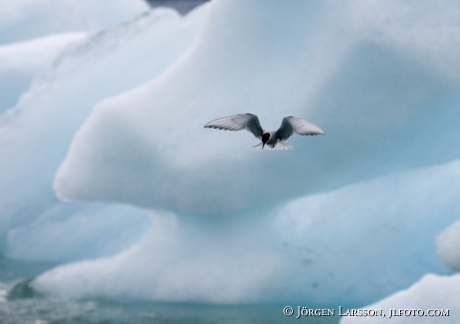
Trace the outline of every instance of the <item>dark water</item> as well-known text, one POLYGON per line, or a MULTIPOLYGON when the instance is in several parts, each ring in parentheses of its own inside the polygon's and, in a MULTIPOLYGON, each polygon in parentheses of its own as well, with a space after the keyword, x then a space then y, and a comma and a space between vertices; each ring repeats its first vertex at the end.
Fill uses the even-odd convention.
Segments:
POLYGON ((146 0, 153 8, 158 7, 170 7, 176 9, 179 13, 184 14, 186 14, 198 6, 205 2, 207 2, 210 0, 146 0))
POLYGON ((58 300, 37 294, 29 285, 32 278, 53 266, 54 264, 21 262, 0 258, 0 324, 71 324, 75 323, 122 324, 141 324, 145 323, 164 324, 212 324, 216 323, 231 324, 259 323, 263 324, 288 323, 306 323, 329 324, 340 322, 338 317, 303 317, 297 320, 295 315, 287 318, 282 312, 284 305, 213 305, 160 303, 141 301, 127 301, 103 299, 92 299, 72 301, 66 300, 58 300))

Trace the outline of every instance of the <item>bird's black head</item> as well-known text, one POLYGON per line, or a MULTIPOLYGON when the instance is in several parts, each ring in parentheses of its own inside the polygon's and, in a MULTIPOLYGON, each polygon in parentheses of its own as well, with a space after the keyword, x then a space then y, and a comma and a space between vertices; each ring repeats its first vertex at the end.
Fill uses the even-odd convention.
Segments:
POLYGON ((270 137, 270 133, 264 133, 262 136, 262 144, 263 142, 262 150, 269 139, 270 137))

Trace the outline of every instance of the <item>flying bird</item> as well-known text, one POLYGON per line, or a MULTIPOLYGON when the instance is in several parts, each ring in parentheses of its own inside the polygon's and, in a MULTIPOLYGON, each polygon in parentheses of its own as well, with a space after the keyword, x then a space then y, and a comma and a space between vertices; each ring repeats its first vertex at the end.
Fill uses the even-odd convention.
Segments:
POLYGON ((308 121, 296 117, 290 116, 283 118, 281 125, 277 131, 267 131, 262 128, 258 118, 256 115, 249 113, 245 113, 219 118, 209 122, 203 128, 211 128, 224 130, 237 131, 245 129, 253 134, 257 138, 263 142, 253 147, 263 149, 266 145, 269 149, 276 150, 287 150, 294 148, 285 142, 292 136, 294 132, 299 135, 325 135, 324 131, 318 126, 308 121))

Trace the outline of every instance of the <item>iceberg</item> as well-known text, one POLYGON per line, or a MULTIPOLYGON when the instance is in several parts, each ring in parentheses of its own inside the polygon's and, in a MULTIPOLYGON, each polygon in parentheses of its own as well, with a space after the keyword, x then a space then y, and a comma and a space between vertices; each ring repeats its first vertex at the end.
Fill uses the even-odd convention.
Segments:
POLYGON ((459 322, 457 314, 459 310, 458 301, 458 290, 460 286, 460 275, 446 276, 442 276, 431 274, 427 274, 419 281, 409 288, 394 294, 374 304, 365 307, 364 309, 375 309, 382 310, 386 316, 370 317, 344 317, 340 322, 341 324, 362 323, 387 323, 388 321, 399 324, 414 323, 440 323, 451 324, 459 322))
MULTIPOLYGON (((68 152, 55 177, 54 188, 61 199, 72 201, 118 201, 154 210, 167 210, 198 234, 189 236, 171 227, 158 232, 171 233, 170 243, 158 243, 153 232, 133 247, 113 257, 61 266, 36 279, 35 288, 62 296, 79 297, 104 295, 137 297, 166 301, 237 302, 295 300, 364 305, 410 285, 427 272, 450 273, 437 259, 433 239, 458 215, 457 192, 458 151, 451 149, 458 139, 458 62, 451 52, 458 52, 458 37, 449 3, 437 6, 427 1, 419 8, 410 3, 388 5, 377 1, 368 6, 350 0, 341 11, 322 2, 311 2, 293 6, 277 2, 215 1, 210 4, 203 28, 188 53, 158 77, 136 88, 98 103, 74 137, 68 152), (282 154, 252 152, 249 147, 253 142, 247 134, 215 132, 200 129, 210 119, 238 112, 235 107, 256 113, 265 124, 275 127, 281 116, 292 115, 306 118, 324 127, 326 137, 307 141, 295 151, 282 154), (236 276, 229 267, 232 263, 242 272, 239 278, 260 278, 251 291, 236 289, 225 298, 215 292, 236 276), (441 40, 425 28, 426 19, 444 36, 441 40), (206 245, 222 247, 221 256, 201 242, 194 242, 195 237, 204 237, 206 245), (228 230, 229 219, 242 222, 243 229, 228 230), (248 255, 265 270, 260 275, 258 266, 243 264, 248 255), (257 241, 245 230, 248 225, 264 238, 257 241), (244 244, 228 244, 226 232, 244 244), (433 13, 427 18, 418 15, 419 10, 433 13), (359 283, 349 280, 359 273, 359 283), (220 224, 210 229, 205 222, 220 224), (150 253, 158 248, 169 253, 150 253), (180 250, 195 250, 183 255, 180 250)), ((232 282, 237 289, 248 284, 243 279, 241 285, 232 282)))
POLYGON ((291 270, 297 264, 297 271, 286 278, 292 278, 290 284, 299 297, 325 304, 333 299, 333 304, 353 306, 366 304, 366 300, 378 300, 407 287, 427 273, 448 274, 452 273, 438 259, 434 239, 442 230, 457 219, 460 212, 460 205, 456 198, 460 183, 460 159, 448 164, 393 174, 344 187, 337 190, 293 200, 279 210, 273 224, 276 229, 278 242, 292 259, 291 270))
POLYGON ((119 0, 115 1, 105 0, 101 0, 96 2, 89 0, 71 1, 73 0, 64 0, 56 2, 48 0, 2 0, 0 3, 2 9, 0 12, 0 44, 23 41, 59 33, 93 32, 114 26, 148 10, 147 4, 141 0, 119 0))
POLYGON ((0 113, 15 106, 20 97, 30 86, 34 79, 46 73, 62 53, 70 47, 75 46, 86 38, 86 33, 67 33, 63 34, 55 34, 26 41, 0 46, 0 86, 3 90, 0 94, 0 113))
POLYGON ((97 1, 75 1, 69 0, 54 2, 47 0, 2 0, 0 4, 1 8, 0 15, 0 86, 2 90, 0 94, 0 113, 15 106, 21 94, 26 92, 34 79, 42 77, 60 57, 65 55, 69 45, 80 42, 88 34, 94 34, 108 28, 113 27, 148 11, 149 7, 140 0, 97 1))
MULTIPOLYGON (((91 36, 60 59, 50 74, 35 84, 0 120, 0 167, 11 172, 1 174, 0 189, 4 244, 7 255, 30 260, 50 260, 64 263, 32 280, 31 286, 39 292, 62 298, 111 297, 159 301, 221 303, 292 302, 363 307, 411 286, 428 273, 443 277, 452 273, 437 257, 446 251, 434 240, 444 229, 458 220, 460 175, 459 129, 460 43, 457 1, 342 1, 316 1, 285 3, 275 0, 213 0, 182 18, 173 10, 156 10, 91 36), (232 134, 204 129, 203 125, 214 118, 245 112, 256 113, 267 128, 276 129, 282 117, 293 115, 319 124, 328 134, 320 138, 296 139, 294 152, 264 152, 250 149, 257 141, 245 132, 232 134), (65 241, 60 247, 52 247, 53 238, 65 241), (64 234, 75 227, 74 236, 64 234)), ((444 285, 434 279, 432 287, 444 285)))
MULTIPOLYGON (((396 323, 434 323, 455 323, 459 320, 457 314, 459 309, 458 305, 457 294, 460 287, 460 278, 458 274, 447 276, 442 276, 434 274, 426 274, 417 282, 410 287, 397 292, 371 305, 366 306, 362 309, 374 309, 383 310, 386 316, 396 323)), ((436 241, 437 254, 440 260, 450 268, 455 271, 459 271, 458 238, 458 234, 459 220, 439 234, 436 241)), ((342 319, 340 323, 383 323, 388 319, 383 317, 367 318, 356 318, 348 317, 342 319)))
POLYGON ((436 247, 437 255, 441 262, 448 266, 452 270, 458 272, 460 271, 460 255, 459 251, 460 243, 459 235, 458 234, 460 230, 460 221, 457 221, 452 225, 447 228, 438 235, 436 239, 436 247))
MULTIPOLYGON (((446 16, 446 20, 434 20, 446 39, 444 43, 430 34, 426 35, 422 18, 400 17, 402 26, 370 25, 354 26, 354 10, 339 12, 324 4, 309 2, 299 6, 282 5, 274 1, 259 3, 217 1, 212 3, 205 26, 190 51, 159 78, 96 105, 91 115, 76 133, 67 155, 56 175, 54 187, 58 196, 65 200, 88 200, 117 201, 155 209, 164 209, 179 213, 217 215, 278 204, 290 198, 325 191, 392 172, 445 163, 460 157, 452 147, 460 135, 455 122, 459 116, 458 84, 460 69, 454 68, 445 73, 443 64, 436 64, 442 53, 458 68, 458 60, 451 57, 451 51, 458 52, 458 36, 451 27, 451 12, 448 5, 430 8, 438 15, 446 16), (200 130, 205 123, 215 118, 242 112, 254 112, 268 129, 276 129, 281 117, 292 115, 307 119, 321 126, 328 136, 308 140, 300 149, 284 154, 263 155, 240 148, 257 144, 246 134, 232 134, 200 130), (409 37, 440 47, 432 53, 416 46, 400 49, 400 38, 409 37), (405 26, 410 18, 416 19, 407 31, 405 26)), ((358 11, 364 9, 353 1, 346 3, 358 11)), ((382 12, 370 6, 378 17, 382 12)))
POLYGON ((140 241, 128 249, 109 258, 63 265, 38 277, 33 285, 37 290, 65 298, 79 298, 100 296, 140 298, 162 301, 179 301, 221 303, 265 302, 276 303, 289 301, 323 305, 362 305, 385 297, 412 284, 428 272, 447 274, 451 272, 437 259, 434 237, 459 217, 460 207, 457 197, 460 186, 460 159, 448 164, 384 176, 331 191, 290 200, 273 209, 257 210, 213 218, 206 216, 152 214, 152 227, 140 241), (417 187, 417 195, 412 194, 417 187), (442 191, 443 196, 435 196, 442 191))
MULTIPOLYGON (((0 174, 0 211, 2 215, 0 222, 0 245, 5 252, 8 231, 12 228, 28 224, 51 210, 64 203, 57 199, 52 188, 53 177, 66 152, 74 134, 90 113, 92 106, 103 99, 137 86, 160 74, 170 65, 181 57, 191 44, 201 24, 200 16, 205 14, 206 8, 183 19, 175 11, 168 9, 160 9, 150 12, 124 24, 86 38, 77 45, 61 54, 47 72, 36 78, 29 90, 22 94, 16 106, 4 112, 0 117, 0 166, 8 171, 0 174)), ((17 251, 17 248, 10 247, 10 251, 17 251)), ((11 244, 19 241, 11 239, 11 244)))
MULTIPOLYGON (((127 249, 114 256, 62 265, 43 274, 34 281, 33 286, 36 290, 62 299, 106 296, 114 298, 142 299, 169 302, 241 303, 246 302, 258 302, 266 298, 263 293, 273 289, 269 281, 277 277, 282 269, 282 255, 272 251, 263 231, 255 234, 246 226, 239 226, 230 222, 210 224, 181 222, 174 214, 156 212, 151 214, 152 226, 141 240, 127 249), (225 233, 211 231, 226 225, 225 233), (261 240, 268 244, 260 244, 261 240)), ((249 222, 256 227, 261 225, 260 221, 249 222)))
POLYGON ((18 260, 42 261, 58 263, 103 257, 116 254, 120 251, 128 248, 139 240, 150 225, 150 220, 146 212, 138 208, 114 204, 107 205, 94 203, 88 204, 57 204, 47 208, 32 221, 14 227, 8 231, 6 255, 10 258, 18 260))

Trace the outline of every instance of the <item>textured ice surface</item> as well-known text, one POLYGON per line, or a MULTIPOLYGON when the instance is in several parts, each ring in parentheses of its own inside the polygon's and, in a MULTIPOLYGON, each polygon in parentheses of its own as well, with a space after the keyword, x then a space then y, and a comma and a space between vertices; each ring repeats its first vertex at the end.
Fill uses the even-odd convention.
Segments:
POLYGON ((458 221, 446 229, 438 236, 436 240, 437 254, 440 260, 451 269, 455 271, 460 271, 460 221, 458 221))
POLYGON ((76 134, 66 158, 56 175, 55 188, 60 198, 74 200, 114 200, 174 212, 181 222, 191 222, 191 236, 166 228, 160 232, 171 233, 167 243, 157 242, 153 231, 131 249, 111 258, 63 266, 39 278, 36 283, 38 289, 75 297, 99 295, 140 297, 158 300, 177 300, 219 302, 310 300, 320 303, 351 303, 362 305, 409 286, 427 272, 448 273, 447 269, 436 259, 434 237, 458 217, 458 162, 450 162, 460 157, 454 148, 458 143, 459 64, 455 57, 459 40, 450 4, 377 2, 367 5, 352 1, 346 2, 342 11, 323 2, 310 2, 295 6, 278 2, 212 1, 203 30, 188 53, 158 78, 130 91, 99 103, 76 134), (250 150, 255 141, 250 134, 203 130, 202 126, 213 118, 246 111, 257 114, 266 128, 277 128, 283 116, 294 115, 308 119, 322 126, 328 135, 320 138, 309 138, 297 150, 280 154, 250 150), (232 281, 238 268, 243 278, 260 278, 248 291, 245 279, 239 284, 232 281), (196 217, 220 224, 211 229, 192 223, 196 217), (427 20, 444 37, 438 38, 425 30, 427 20), (227 230, 228 218, 242 223, 241 228, 227 230), (215 291, 226 288, 227 281, 235 288, 224 297, 215 291), (269 238, 255 242, 251 234, 256 233, 269 238), (248 257, 256 263, 249 266, 245 262, 248 257), (417 16, 420 9, 429 17, 417 16), (218 256, 213 247, 222 247, 218 256), (151 270, 138 273, 138 267, 151 270), (91 281, 88 287, 77 283, 91 281), (246 220, 253 219, 257 227, 246 220), (165 253, 150 253, 159 249, 165 253))
POLYGON ((0 93, 0 113, 14 106, 17 102, 19 98, 29 87, 34 78, 46 73, 64 51, 77 44, 82 41, 87 35, 83 33, 67 33, 63 34, 56 34, 49 36, 37 38, 32 40, 15 43, 0 46, 0 87, 2 90, 0 93))
POLYGON ((433 238, 454 220, 460 212, 458 193, 460 189, 460 160, 449 164, 394 174, 355 184, 337 190, 288 201, 274 209, 257 210, 212 220, 211 216, 198 218, 184 215, 178 219, 172 216, 157 215, 148 234, 131 249, 110 258, 66 265, 42 276, 37 280, 36 287, 41 290, 68 297, 88 297, 100 294, 116 297, 128 296, 161 300, 215 302, 251 302, 255 300, 268 302, 293 301, 333 305, 363 305, 407 287, 427 272, 449 273, 448 269, 437 260, 433 238), (443 195, 435 195, 442 190, 443 195))
POLYGON ((46 273, 35 281, 34 288, 63 298, 93 296, 140 298, 162 301, 182 301, 222 303, 255 302, 265 298, 263 292, 273 290, 271 279, 277 278, 283 266, 282 255, 275 252, 277 247, 267 244, 266 229, 253 233, 253 226, 261 227, 261 218, 257 221, 245 221, 244 225, 226 222, 210 224, 198 223, 200 225, 181 222, 172 214, 152 213, 152 228, 137 244, 113 257, 64 265, 46 273), (219 226, 225 226, 226 230, 223 234, 219 226))
POLYGON ((114 204, 108 205, 91 203, 93 204, 57 204, 53 207, 49 206, 38 218, 24 225, 12 229, 8 232, 7 243, 8 248, 6 254, 11 258, 21 260, 62 262, 101 257, 114 254, 134 244, 150 226, 149 216, 143 210, 133 207, 114 204))
MULTIPOLYGON (((345 317, 341 320, 340 324, 365 323, 388 323, 388 322, 400 324, 413 323, 432 323, 451 324, 458 323, 459 315, 458 293, 460 286, 460 275, 442 276, 432 274, 428 274, 409 288, 396 293, 372 305, 365 306, 364 309, 381 309, 386 313, 387 317, 345 317), (423 316, 392 316, 390 319, 390 309, 397 310, 420 310, 424 312, 423 316), (440 310, 449 310, 449 316, 440 316, 440 310)), ((419 311, 417 314, 423 314, 419 311)))
POLYGON ((69 0, 51 1, 53 0, 0 0, 0 44, 21 41, 57 33, 94 31, 114 26, 148 10, 148 6, 141 0, 100 0, 96 1, 88 0, 81 0, 77 1, 69 0))
MULTIPOLYGON (((62 56, 57 64, 34 84, 28 92, 22 95, 21 99, 15 107, 0 116, 0 167, 9 171, 0 173, 0 236, 3 250, 6 243, 6 233, 8 229, 35 220, 48 210, 62 203, 57 200, 52 189, 53 176, 64 157, 75 132, 90 113, 92 106, 100 100, 139 85, 160 74, 188 49, 201 23, 200 15, 205 14, 205 9, 182 19, 174 10, 155 10, 130 22, 90 37, 79 46, 62 56)), ((9 241, 15 244, 20 241, 9 241)))
POLYGON ((459 216, 460 204, 456 198, 460 183, 460 160, 448 164, 394 174, 345 187, 335 191, 294 200, 279 210, 274 226, 281 233, 278 237, 289 255, 306 265, 296 270, 294 274, 288 277, 291 281, 290 286, 296 290, 299 296, 311 300, 327 302, 332 296, 342 296, 334 300, 339 304, 353 301, 359 304, 385 296, 398 289, 404 288, 427 272, 450 273, 438 260, 433 238, 459 216), (442 191, 443 195, 436 195, 442 191))
POLYGON ((0 168, 11 172, 1 173, 0 192, 5 251, 22 259, 85 260, 60 266, 38 277, 33 285, 41 292, 63 297, 109 296, 158 300, 224 303, 301 301, 322 304, 345 304, 366 305, 413 284, 428 272, 446 275, 450 271, 436 258, 435 237, 459 217, 459 164, 460 44, 457 1, 346 1, 342 2, 314 1, 293 3, 274 0, 214 0, 182 19, 173 11, 159 10, 97 34, 63 58, 47 78, 36 84, 0 121, 0 168), (203 125, 214 118, 241 112, 257 113, 265 128, 278 128, 282 117, 292 115, 310 120, 324 128, 328 135, 318 138, 292 138, 295 152, 261 152, 249 148, 258 142, 247 132, 234 133, 203 129, 203 125), (65 200, 105 201, 99 212, 89 205, 67 205, 57 201, 51 188, 53 177, 56 194, 65 200), (138 206, 121 210, 113 201, 138 206), (50 248, 54 237, 63 241, 61 247, 50 248), (74 235, 63 235, 71 227, 76 229, 74 235), (88 244, 71 242, 81 236, 88 244), (116 225, 110 232, 105 225, 116 225))
POLYGON ((296 6, 273 1, 215 1, 203 31, 187 56, 158 78, 128 92, 99 103, 75 136, 66 158, 56 175, 55 190, 61 198, 69 200, 113 200, 183 213, 216 215, 276 204, 292 197, 324 191, 389 172, 442 163, 460 157, 460 152, 452 149, 460 135, 456 120, 460 117, 458 87, 460 64, 451 52, 458 53, 460 40, 448 4, 440 6, 427 1, 423 6, 434 11, 433 15, 443 17, 432 21, 444 37, 440 39, 426 34, 422 18, 412 15, 418 5, 409 3, 373 6, 350 1, 343 4, 347 10, 340 11, 321 2, 306 2, 296 6), (307 138, 299 149, 283 154, 258 153, 248 148, 258 142, 250 134, 222 132, 201 128, 205 123, 215 118, 241 112, 250 112, 258 115, 264 128, 271 129, 278 127, 282 117, 292 115, 309 120, 321 126, 328 134, 320 138, 307 138), (427 45, 402 47, 401 40, 407 38, 439 47, 432 51, 424 50, 427 45), (383 21, 403 6, 408 13, 387 25, 383 21), (361 18, 361 24, 354 23, 356 16, 353 9, 375 16, 375 20, 361 18), (445 73, 443 64, 436 64, 440 58, 450 60, 452 69, 445 73))

